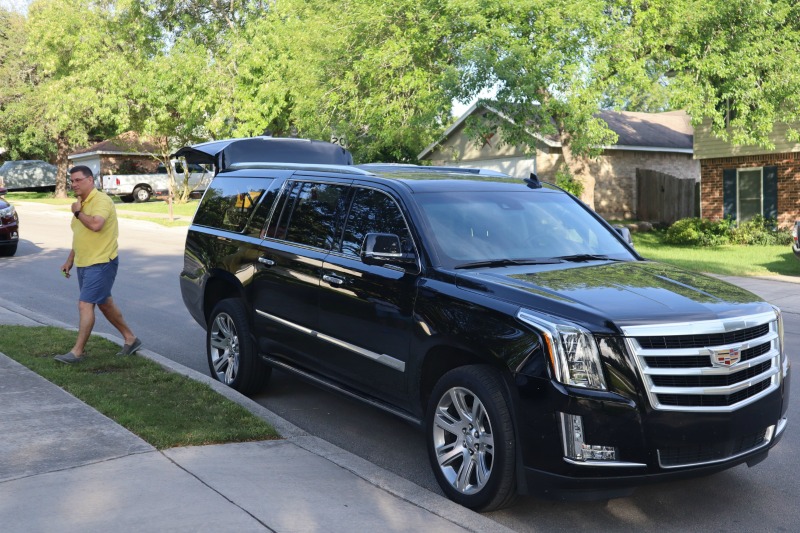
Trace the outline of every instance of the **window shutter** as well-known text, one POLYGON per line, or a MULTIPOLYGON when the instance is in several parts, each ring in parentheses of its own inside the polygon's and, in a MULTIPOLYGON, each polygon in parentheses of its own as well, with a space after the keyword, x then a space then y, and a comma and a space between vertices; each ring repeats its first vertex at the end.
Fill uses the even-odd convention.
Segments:
POLYGON ((777 167, 764 167, 763 172, 763 216, 768 219, 777 219, 778 215, 778 190, 777 167))
POLYGON ((736 169, 723 169, 723 216, 726 218, 737 219, 737 173, 736 169))

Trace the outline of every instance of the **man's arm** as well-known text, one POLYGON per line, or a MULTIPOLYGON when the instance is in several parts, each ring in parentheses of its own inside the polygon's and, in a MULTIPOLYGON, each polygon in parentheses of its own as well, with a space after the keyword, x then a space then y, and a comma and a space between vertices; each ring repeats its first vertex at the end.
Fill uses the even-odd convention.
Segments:
POLYGON ((92 231, 99 232, 104 226, 106 219, 98 215, 88 215, 80 211, 77 216, 78 220, 86 227, 92 231))

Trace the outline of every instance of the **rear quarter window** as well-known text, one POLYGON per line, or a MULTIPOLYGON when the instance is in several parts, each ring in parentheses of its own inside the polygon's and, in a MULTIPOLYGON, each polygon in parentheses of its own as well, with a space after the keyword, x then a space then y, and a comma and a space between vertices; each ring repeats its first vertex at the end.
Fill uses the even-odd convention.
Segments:
POLYGON ((245 178, 225 177, 213 180, 203 197, 195 215, 193 223, 199 225, 237 233, 245 233, 259 238, 275 196, 271 190, 274 178, 245 178))

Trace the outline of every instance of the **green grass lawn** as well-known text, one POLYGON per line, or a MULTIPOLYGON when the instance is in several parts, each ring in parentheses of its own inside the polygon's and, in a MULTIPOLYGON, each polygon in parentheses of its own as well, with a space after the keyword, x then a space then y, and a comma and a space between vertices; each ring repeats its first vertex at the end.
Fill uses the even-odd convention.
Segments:
POLYGON ((279 437, 274 428, 239 405, 218 394, 206 385, 166 370, 159 365, 143 357, 135 356, 124 357, 116 356, 119 346, 101 337, 92 336, 87 346, 87 359, 79 364, 67 365, 53 360, 54 355, 68 352, 74 343, 76 332, 52 327, 4 326, 0 327, 0 351, 62 388, 115 421, 159 449, 182 446, 275 439, 279 437))
MULTIPOLYGON (((124 203, 117 197, 112 197, 115 203, 120 217, 141 219, 150 221, 167 226, 187 226, 189 221, 170 221, 165 218, 169 213, 169 205, 165 200, 154 199, 144 203, 124 203), (157 216, 147 217, 149 213, 157 216)), ((71 196, 66 199, 58 199, 53 197, 52 193, 28 192, 14 192, 6 194, 8 199, 11 203, 29 201, 59 206, 69 206, 76 200, 71 196)), ((191 200, 184 204, 173 203, 173 216, 192 218, 196 210, 199 200, 191 200)))
POLYGON ((679 246, 663 243, 664 232, 653 231, 644 233, 633 233, 634 244, 638 252, 645 258, 675 265, 685 269, 701 272, 737 276, 759 276, 782 275, 800 277, 800 262, 794 256, 789 246, 744 246, 732 245, 712 247, 679 246))

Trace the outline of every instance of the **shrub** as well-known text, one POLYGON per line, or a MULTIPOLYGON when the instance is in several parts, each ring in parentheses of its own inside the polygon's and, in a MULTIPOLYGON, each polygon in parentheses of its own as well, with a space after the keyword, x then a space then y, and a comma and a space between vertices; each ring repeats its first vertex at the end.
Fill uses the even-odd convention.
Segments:
POLYGON ((791 242, 791 235, 789 230, 779 230, 774 219, 765 219, 762 215, 757 215, 752 219, 731 228, 731 242, 735 244, 750 245, 789 245, 791 242))
POLYGON ((730 219, 715 222, 699 218, 688 218, 679 220, 670 226, 666 232, 665 241, 670 244, 704 246, 717 246, 727 244, 752 245, 788 245, 791 241, 790 231, 777 229, 775 221, 759 215, 748 221, 737 224, 730 219))
POLYGON ((584 190, 584 186, 582 182, 576 179, 570 172, 566 165, 562 165, 557 171, 555 175, 555 185, 561 188, 579 198, 584 190))
POLYGON ((732 224, 728 219, 716 222, 705 219, 697 218, 686 218, 677 221, 668 228, 665 237, 665 241, 670 244, 705 246, 716 246, 730 243, 729 231, 732 224))

